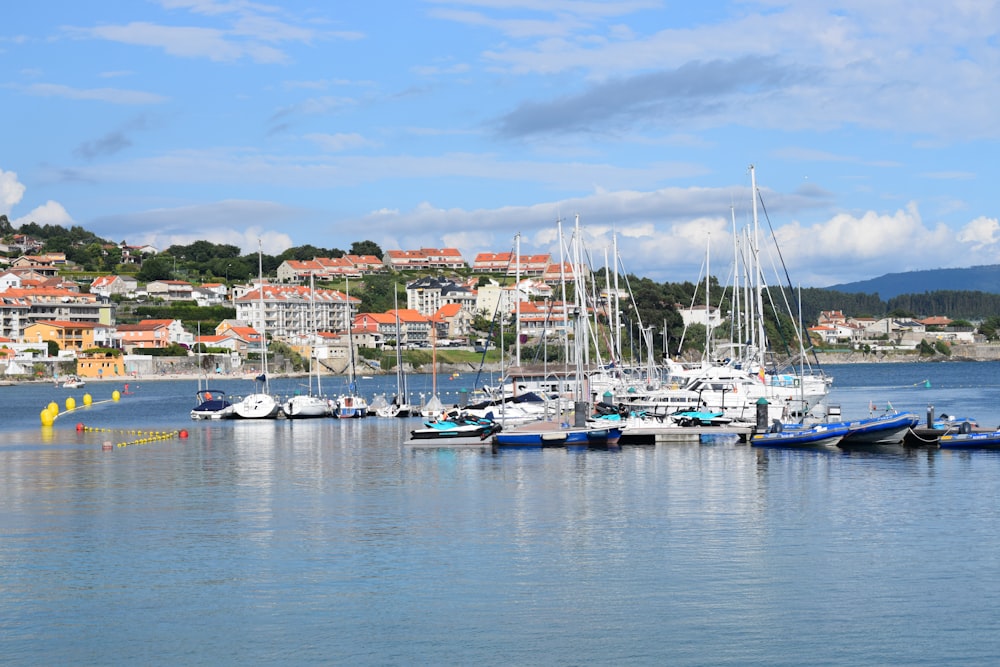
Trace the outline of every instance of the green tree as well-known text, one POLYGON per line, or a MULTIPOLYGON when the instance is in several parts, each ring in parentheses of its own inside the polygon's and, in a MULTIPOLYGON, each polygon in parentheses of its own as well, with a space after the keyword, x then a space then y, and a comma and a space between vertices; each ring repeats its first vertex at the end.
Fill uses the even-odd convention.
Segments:
POLYGON ((364 277, 360 294, 356 294, 352 284, 351 296, 360 296, 362 303, 358 312, 381 313, 393 309, 399 301, 399 297, 402 296, 402 307, 406 306, 405 286, 398 286, 395 277, 387 274, 372 274, 364 277))
POLYGON ((356 255, 372 255, 380 258, 384 257, 383 251, 378 244, 373 241, 365 240, 366 241, 353 242, 350 247, 349 254, 356 255))
POLYGON ((173 269, 173 259, 162 256, 157 256, 145 260, 136 276, 138 280, 147 282, 157 280, 171 279, 173 269))

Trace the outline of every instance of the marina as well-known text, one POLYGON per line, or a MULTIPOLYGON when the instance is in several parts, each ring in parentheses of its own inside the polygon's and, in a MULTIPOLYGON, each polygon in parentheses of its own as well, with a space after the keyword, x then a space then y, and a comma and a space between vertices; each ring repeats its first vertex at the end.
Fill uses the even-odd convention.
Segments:
MULTIPOLYGON (((2 387, 8 411, 0 446, 3 615, 0 643, 7 664, 505 664, 919 664, 990 664, 1000 652, 1000 640, 991 629, 1000 584, 985 576, 1000 549, 1000 521, 993 509, 1000 473, 996 452, 882 445, 860 447, 760 448, 718 431, 683 441, 595 448, 496 448, 482 444, 427 448, 405 443, 422 418, 190 420, 195 382, 138 380, 115 402, 112 383, 89 383, 92 405, 65 411, 66 389, 39 384, 2 387), (50 428, 39 425, 38 410, 58 399, 61 413, 50 428)), ((850 420, 888 409, 975 415, 983 430, 1000 425, 996 363, 836 366, 831 397, 850 420)), ((393 389, 394 378, 377 377, 359 386, 368 398, 393 389)), ((418 405, 431 379, 415 374, 408 399, 418 405)), ((301 380, 276 379, 271 390, 289 396, 301 380)), ((251 381, 212 383, 235 398, 251 381)), ((451 403, 468 384, 443 387, 442 402, 451 403)))

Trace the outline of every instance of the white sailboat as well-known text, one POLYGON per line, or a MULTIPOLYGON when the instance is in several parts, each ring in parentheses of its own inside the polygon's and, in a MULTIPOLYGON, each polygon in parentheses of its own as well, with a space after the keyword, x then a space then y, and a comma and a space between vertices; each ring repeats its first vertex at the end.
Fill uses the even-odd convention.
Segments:
POLYGON ((357 393, 356 359, 353 338, 353 318, 350 305, 349 279, 346 283, 346 290, 348 314, 347 323, 350 361, 348 391, 340 396, 336 403, 337 418, 361 418, 367 416, 369 408, 367 400, 357 393))
POLYGON ((407 403, 407 393, 405 373, 403 371, 401 348, 401 339, 398 309, 398 296, 394 288, 394 306, 396 338, 396 361, 397 393, 386 406, 377 410, 376 415, 380 417, 409 417, 413 415, 415 409, 407 403))
MULTIPOLYGON (((289 397, 281 408, 289 419, 300 418, 309 418, 330 417, 332 412, 331 402, 322 396, 318 366, 315 357, 315 339, 310 343, 309 376, 308 393, 304 395, 300 394, 289 397), (313 393, 313 380, 314 370, 316 377, 317 394, 313 393)), ((310 311, 314 329, 316 322, 314 284, 314 274, 310 272, 310 311)))
POLYGON ((264 287, 262 263, 262 252, 259 241, 259 299, 262 373, 255 378, 255 383, 259 383, 261 388, 234 405, 234 416, 243 419, 272 419, 278 417, 281 412, 280 403, 271 395, 267 372, 268 368, 267 356, 266 323, 264 301, 264 287))

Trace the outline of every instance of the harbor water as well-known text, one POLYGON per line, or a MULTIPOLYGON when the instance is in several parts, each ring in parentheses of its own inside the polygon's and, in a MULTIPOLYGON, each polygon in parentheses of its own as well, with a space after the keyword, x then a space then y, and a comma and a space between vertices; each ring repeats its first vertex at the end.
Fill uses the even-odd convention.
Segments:
MULTIPOLYGON (((329 665, 970 665, 1000 662, 1000 509, 1000 453, 892 446, 862 449, 757 449, 725 438, 694 443, 583 450, 410 449, 402 444, 419 419, 191 422, 194 382, 139 380, 117 402, 109 399, 124 386, 104 381, 73 391, 42 384, 0 387, 5 412, 0 430, 0 662, 6 665, 329 665), (87 392, 94 404, 59 416, 52 427, 41 427, 39 413, 50 401, 81 400, 87 392)), ((835 387, 829 399, 850 419, 888 408, 976 417, 983 426, 1000 426, 1000 363, 831 365, 835 387)), ((437 380, 444 403, 471 387, 472 376, 437 380)), ((395 378, 360 380, 362 394, 393 394, 395 378)), ((429 376, 410 377, 413 401, 430 394, 429 376)), ((249 392, 250 381, 217 382, 226 392, 249 392)), ((284 380, 274 386, 285 394, 302 390, 301 380, 284 380)))

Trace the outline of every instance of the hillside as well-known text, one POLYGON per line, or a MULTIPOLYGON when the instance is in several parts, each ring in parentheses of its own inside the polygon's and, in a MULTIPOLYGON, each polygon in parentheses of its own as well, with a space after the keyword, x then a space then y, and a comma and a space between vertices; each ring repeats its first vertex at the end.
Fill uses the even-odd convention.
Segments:
POLYGON ((1000 294, 1000 265, 985 265, 966 268, 934 269, 901 273, 893 273, 867 280, 833 285, 822 288, 845 293, 878 294, 881 299, 886 300, 905 294, 918 294, 937 291, 978 291, 993 294, 1000 294))

